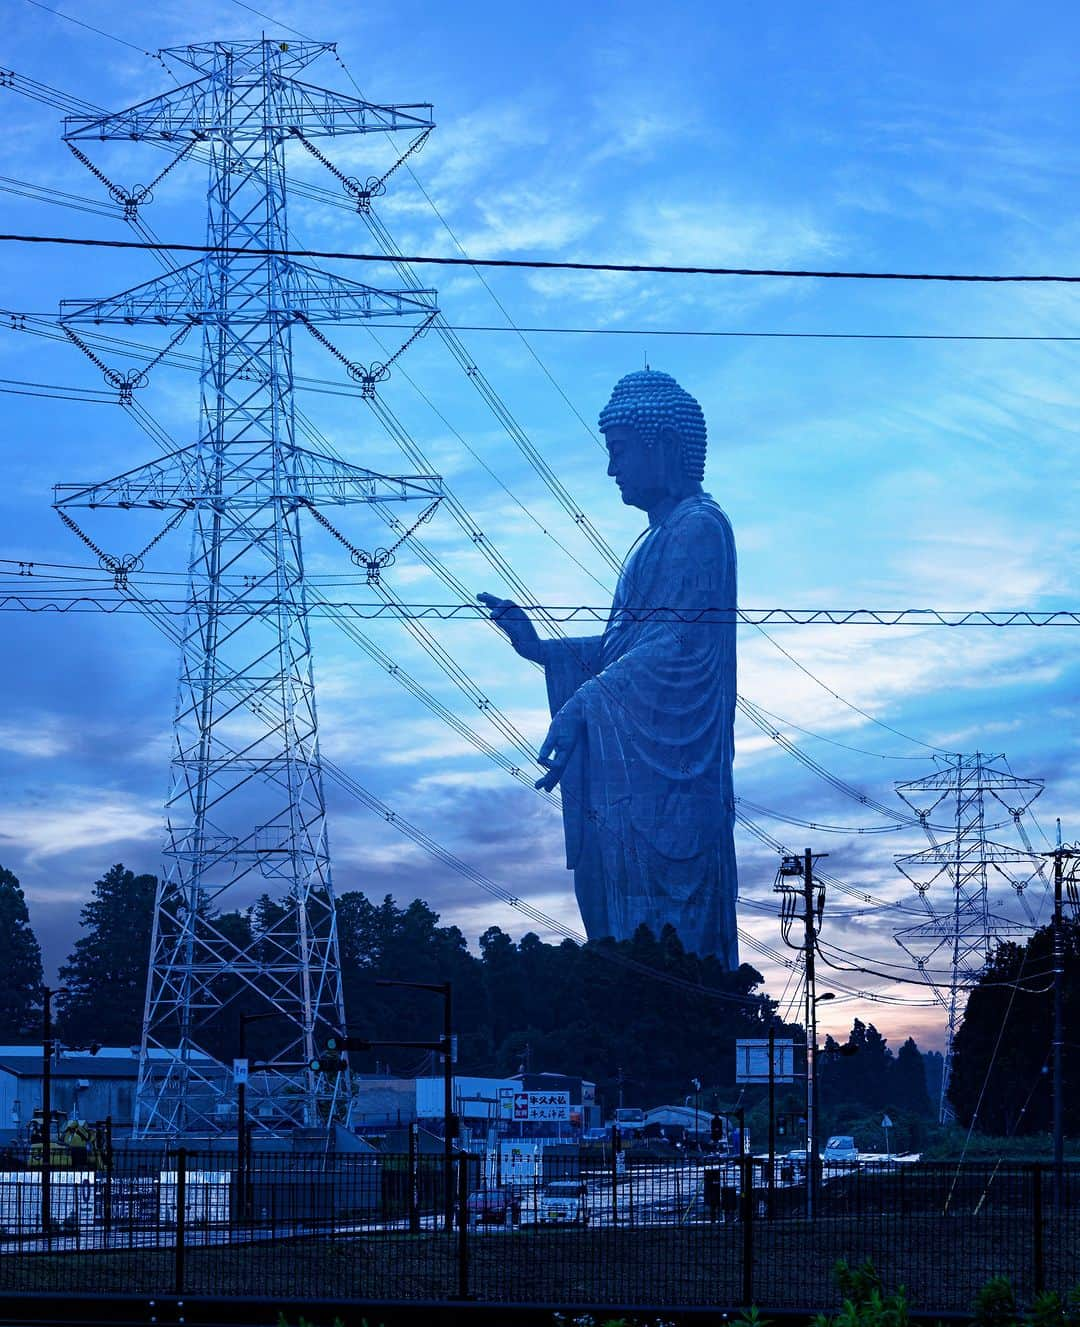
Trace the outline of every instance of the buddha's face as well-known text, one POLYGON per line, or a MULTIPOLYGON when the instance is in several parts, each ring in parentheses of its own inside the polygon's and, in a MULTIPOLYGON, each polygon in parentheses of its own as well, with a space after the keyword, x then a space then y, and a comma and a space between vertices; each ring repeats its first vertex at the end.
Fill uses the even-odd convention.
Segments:
POLYGON ((668 439, 662 435, 655 444, 647 442, 635 427, 619 424, 605 430, 604 435, 609 456, 608 475, 614 478, 624 503, 648 511, 674 492, 670 461, 668 439))

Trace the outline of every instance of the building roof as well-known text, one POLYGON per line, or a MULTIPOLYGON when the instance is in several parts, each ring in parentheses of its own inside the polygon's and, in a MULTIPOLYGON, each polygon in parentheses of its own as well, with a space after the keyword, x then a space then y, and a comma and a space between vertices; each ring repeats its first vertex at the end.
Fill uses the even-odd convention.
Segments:
POLYGON ((655 1124, 663 1126, 680 1126, 693 1131, 706 1132, 710 1129, 713 1111, 703 1108, 697 1112, 693 1107, 680 1105, 663 1105, 644 1111, 644 1120, 646 1125, 655 1124))
MULTIPOLYGON (((105 1078, 136 1079, 138 1074, 139 1056, 138 1047, 103 1047, 94 1056, 88 1051, 63 1050, 53 1059, 51 1076, 55 1078, 105 1078)), ((42 1073, 42 1054, 40 1046, 28 1045, 0 1046, 0 1068, 18 1077, 40 1077, 42 1073)), ((168 1060, 176 1056, 174 1051, 156 1048, 150 1051, 151 1060, 168 1060)), ((213 1063, 212 1057, 196 1052, 196 1058, 205 1063, 213 1063)))

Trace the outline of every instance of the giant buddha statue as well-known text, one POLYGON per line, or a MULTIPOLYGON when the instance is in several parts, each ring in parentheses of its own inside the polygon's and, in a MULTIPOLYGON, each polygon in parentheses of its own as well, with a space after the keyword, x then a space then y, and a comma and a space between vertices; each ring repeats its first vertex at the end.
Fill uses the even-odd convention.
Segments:
POLYGON ((628 939, 643 922, 657 934, 671 922, 688 950, 715 955, 732 970, 738 965, 735 905, 737 882, 733 835, 733 726, 736 691, 736 556, 731 526, 722 509, 703 489, 707 429, 700 405, 670 375, 646 369, 621 378, 598 420, 609 454, 608 471, 626 504, 645 511, 649 523, 624 560, 607 625, 599 637, 543 639, 520 606, 487 593, 479 596, 518 654, 544 666, 552 722, 538 756, 544 772, 536 787, 561 788, 568 868, 574 871, 576 895, 588 937, 628 939))

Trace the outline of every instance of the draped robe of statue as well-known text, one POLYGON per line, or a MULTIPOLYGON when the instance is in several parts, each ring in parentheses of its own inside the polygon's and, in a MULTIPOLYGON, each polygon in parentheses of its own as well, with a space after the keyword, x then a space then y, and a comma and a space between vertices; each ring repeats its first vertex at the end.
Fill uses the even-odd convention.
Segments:
POLYGON ((549 705, 553 716, 574 692, 584 706, 585 730, 561 779, 567 858, 588 937, 630 938, 642 922, 658 935, 666 923, 674 924, 686 950, 715 955, 731 970, 738 965, 735 905, 737 886, 734 846, 733 729, 736 688, 735 622, 696 623, 636 617, 625 610, 675 606, 690 615, 701 609, 733 608, 736 603, 736 555, 730 523, 712 498, 701 492, 682 500, 664 520, 641 535, 622 566, 610 616, 602 636, 548 641, 545 665, 549 705))

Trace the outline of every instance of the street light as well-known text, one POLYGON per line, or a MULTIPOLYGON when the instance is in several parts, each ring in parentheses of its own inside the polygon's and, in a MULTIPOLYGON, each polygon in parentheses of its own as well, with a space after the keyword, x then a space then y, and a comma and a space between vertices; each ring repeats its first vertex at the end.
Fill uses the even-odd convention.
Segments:
MULTIPOLYGON (((455 1123, 453 1105, 453 1042, 452 1019, 452 987, 450 981, 438 983, 389 979, 376 979, 375 985, 379 987, 399 987, 427 991, 441 996, 444 1003, 443 1035, 441 1044, 431 1047, 441 1051, 443 1059, 444 1095, 444 1201, 445 1229, 449 1232, 453 1226, 454 1199, 453 1180, 453 1136, 455 1123)), ((463 1223, 468 1217, 464 1211, 459 1216, 463 1223)))
POLYGON ((239 1055, 234 1063, 234 1074, 236 1078, 237 1102, 237 1126, 238 1164, 241 1213, 246 1217, 248 1210, 248 1173, 249 1167, 247 1125, 246 1092, 248 1065, 246 1046, 246 1030, 249 1023, 280 1017, 280 1011, 274 1010, 255 1014, 241 1013, 239 1017, 239 1055), (241 1071, 237 1077, 237 1068, 241 1071))
POLYGON ((815 1215, 818 1172, 817 1123, 817 1026, 816 1012, 818 1003, 835 1000, 835 992, 813 993, 809 1001, 810 1011, 810 1026, 807 1031, 808 1040, 807 1105, 807 1199, 808 1214, 811 1218, 815 1215))

